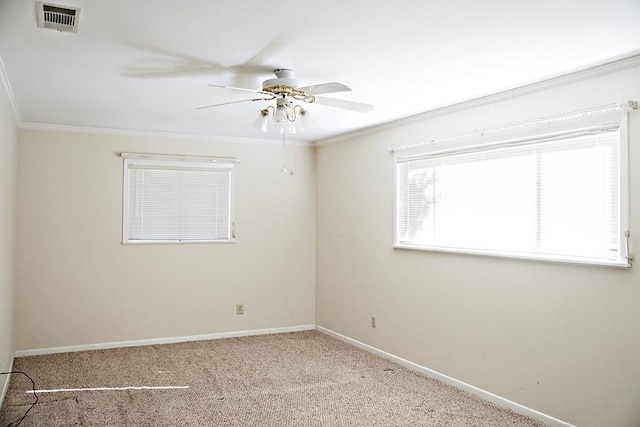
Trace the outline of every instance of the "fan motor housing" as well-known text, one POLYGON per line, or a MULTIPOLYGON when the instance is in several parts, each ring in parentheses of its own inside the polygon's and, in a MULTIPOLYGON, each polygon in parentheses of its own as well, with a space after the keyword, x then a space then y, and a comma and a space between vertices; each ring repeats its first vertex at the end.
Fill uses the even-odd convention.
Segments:
POLYGON ((270 87, 277 86, 285 86, 298 87, 301 83, 299 79, 293 79, 294 71, 290 69, 277 69, 273 71, 276 76, 276 78, 263 81, 262 86, 263 90, 270 87))
POLYGON ((269 79, 262 82, 262 88, 265 89, 269 87, 278 86, 287 86, 296 87, 300 85, 300 80, 296 79, 288 78, 276 78, 274 79, 269 79))

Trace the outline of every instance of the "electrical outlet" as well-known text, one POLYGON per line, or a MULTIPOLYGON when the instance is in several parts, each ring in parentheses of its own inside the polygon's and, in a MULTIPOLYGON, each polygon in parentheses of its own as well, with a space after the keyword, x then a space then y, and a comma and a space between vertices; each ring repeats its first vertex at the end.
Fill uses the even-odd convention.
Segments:
POLYGON ((376 318, 377 317, 373 316, 371 318, 371 326, 372 328, 376 328, 376 318))
POLYGON ((242 304, 236 304, 236 314, 239 315, 243 315, 244 313, 244 305, 242 304))

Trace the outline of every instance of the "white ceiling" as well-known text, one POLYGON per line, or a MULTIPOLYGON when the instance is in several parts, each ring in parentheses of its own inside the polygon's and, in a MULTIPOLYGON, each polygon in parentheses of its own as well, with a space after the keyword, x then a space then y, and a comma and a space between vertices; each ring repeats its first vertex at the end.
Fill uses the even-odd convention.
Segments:
MULTIPOLYGON (((272 68, 293 68, 306 85, 336 81, 349 85, 354 91, 326 95, 375 105, 374 111, 366 114, 316 105, 309 106, 315 125, 311 131, 294 135, 290 139, 314 141, 597 65, 640 53, 640 0, 401 0, 382 2, 346 0, 303 1, 283 0, 108 0, 54 0, 55 4, 81 8, 78 34, 36 28, 35 0, 0 0, 0 54, 22 125, 48 125, 257 138, 266 137, 252 124, 267 101, 241 103, 196 111, 198 106, 251 98, 251 94, 207 86, 216 84, 259 89, 262 80, 273 77, 272 68)), ((265 135, 277 139, 276 131, 265 135)))

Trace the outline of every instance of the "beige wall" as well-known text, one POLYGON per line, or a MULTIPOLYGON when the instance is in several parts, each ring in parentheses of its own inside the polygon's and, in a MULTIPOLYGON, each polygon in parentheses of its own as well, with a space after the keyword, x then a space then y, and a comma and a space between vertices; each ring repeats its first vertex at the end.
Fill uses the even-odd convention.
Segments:
MULTIPOLYGON (((13 297, 14 281, 13 254, 16 204, 15 199, 17 152, 17 130, 14 118, 14 114, 4 90, 0 84, 0 371, 8 371, 14 352, 13 333, 14 301, 13 297)), ((4 389, 8 376, 0 376, 0 396, 4 389)))
MULTIPOLYGON (((385 150, 389 146, 412 144, 469 130, 632 99, 640 100, 640 70, 636 69, 491 105, 413 123, 314 150, 300 147, 292 148, 297 173, 293 178, 280 173, 280 146, 186 139, 100 135, 87 133, 20 130, 18 147, 9 107, 0 101, 0 273, 0 361, 4 367, 12 355, 12 215, 18 149, 18 218, 15 251, 15 349, 19 350, 291 326, 315 323, 579 426, 635 426, 640 424, 640 279, 638 268, 624 270, 392 249, 392 156, 385 150), (230 245, 121 245, 122 160, 114 154, 119 151, 238 156, 237 243, 230 245), (245 316, 235 316, 235 303, 245 303, 245 316), (370 328, 370 316, 377 316, 377 329, 370 328)), ((631 228, 636 246, 640 245, 640 152, 640 112, 633 112, 630 119, 631 228)))
MULTIPOLYGON (((414 144, 467 131, 628 100, 640 100, 640 69, 634 69, 485 106, 423 120, 317 149, 318 212, 317 217, 317 275, 316 304, 317 324, 578 426, 640 426, 640 265, 628 270, 474 256, 392 249, 393 181, 393 159, 386 147, 414 144), (371 315, 377 316, 377 329, 370 328, 371 315)), ((631 229, 636 249, 640 246, 640 110, 630 113, 631 229)))
POLYGON ((75 132, 20 130, 19 135, 19 173, 16 281, 16 350, 20 350, 182 336, 313 324, 315 320, 315 150, 305 147, 289 147, 297 174, 292 177, 281 173, 281 145, 265 143, 256 144, 156 137, 114 136, 75 132), (238 157, 236 205, 237 242, 233 244, 147 245, 122 245, 122 188, 123 160, 115 154, 121 151, 238 157), (244 303, 245 315, 235 315, 235 303, 244 303))

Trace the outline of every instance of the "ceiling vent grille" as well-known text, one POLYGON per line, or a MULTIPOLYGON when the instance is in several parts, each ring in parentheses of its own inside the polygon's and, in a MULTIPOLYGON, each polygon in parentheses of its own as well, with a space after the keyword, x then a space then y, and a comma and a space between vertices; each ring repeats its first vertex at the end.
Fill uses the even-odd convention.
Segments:
POLYGON ((80 8, 72 8, 40 2, 36 2, 36 7, 38 27, 52 29, 63 32, 70 32, 77 33, 80 8))

